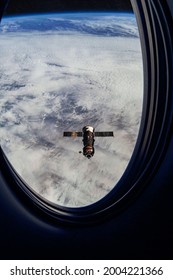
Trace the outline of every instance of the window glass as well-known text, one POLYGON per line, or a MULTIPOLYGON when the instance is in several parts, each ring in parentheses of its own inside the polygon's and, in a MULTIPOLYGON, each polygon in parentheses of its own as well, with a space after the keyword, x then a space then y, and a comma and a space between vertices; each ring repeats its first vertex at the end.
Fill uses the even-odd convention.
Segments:
POLYGON ((18 173, 28 185, 43 197, 59 205, 75 207, 88 205, 99 200, 112 190, 125 171, 135 147, 141 119, 143 95, 143 74, 141 49, 138 29, 135 16, 132 12, 103 12, 91 12, 40 14, 4 17, 0 27, 0 135, 1 145, 8 158, 18 173), (94 128, 96 132, 113 132, 114 136, 100 137, 94 136, 94 155, 89 159, 83 155, 83 149, 85 142, 81 134, 83 127, 88 125, 94 128), (80 132, 79 138, 73 133, 71 137, 64 137, 64 132, 72 132, 80 132))

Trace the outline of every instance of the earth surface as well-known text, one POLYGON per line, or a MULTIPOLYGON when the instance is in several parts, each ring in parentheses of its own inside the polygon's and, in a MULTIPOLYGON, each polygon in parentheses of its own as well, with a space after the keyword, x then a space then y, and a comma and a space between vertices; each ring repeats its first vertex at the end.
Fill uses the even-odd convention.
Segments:
POLYGON ((69 13, 64 14, 50 14, 3 18, 0 29, 0 138, 2 147, 13 166, 26 183, 39 194, 50 201, 64 206, 77 207, 91 204, 102 198, 114 188, 126 169, 134 149, 139 129, 142 111, 143 89, 143 77, 141 47, 135 15, 127 13, 69 13), (89 160, 79 153, 83 147, 82 138, 63 138, 63 131, 81 131, 84 125, 92 125, 96 131, 114 131, 114 137, 100 138, 95 139, 95 156, 89 160))

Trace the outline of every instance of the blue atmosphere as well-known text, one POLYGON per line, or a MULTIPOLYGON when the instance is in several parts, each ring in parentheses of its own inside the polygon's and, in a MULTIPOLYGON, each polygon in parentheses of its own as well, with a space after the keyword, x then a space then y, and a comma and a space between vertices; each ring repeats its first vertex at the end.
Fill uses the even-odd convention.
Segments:
POLYGON ((43 32, 54 32, 52 31, 61 32, 67 31, 70 32, 79 32, 85 34, 101 36, 109 36, 132 37, 138 37, 138 32, 137 27, 132 29, 127 28, 127 23, 130 27, 132 24, 134 28, 135 18, 132 13, 67 13, 63 14, 57 13, 58 14, 50 13, 52 14, 33 15, 29 15, 14 17, 8 17, 4 18, 0 27, 0 32, 32 32, 36 31, 43 32))

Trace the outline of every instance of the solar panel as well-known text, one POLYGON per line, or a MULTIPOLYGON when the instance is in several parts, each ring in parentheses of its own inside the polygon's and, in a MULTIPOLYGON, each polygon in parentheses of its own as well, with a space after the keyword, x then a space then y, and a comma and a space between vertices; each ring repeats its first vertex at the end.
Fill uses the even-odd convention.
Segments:
POLYGON ((114 135, 112 131, 106 131, 104 132, 96 132, 94 133, 95 137, 113 137, 114 135))
MULTIPOLYGON (((82 137, 83 135, 83 133, 81 132, 71 131, 67 131, 65 132, 64 132, 63 136, 66 137, 82 137)), ((94 135, 96 137, 112 137, 114 136, 113 131, 106 131, 104 132, 95 132, 94 135)))
POLYGON ((64 132, 63 136, 66 137, 82 137, 82 132, 80 132, 70 131, 72 132, 68 131, 66 132, 64 132))

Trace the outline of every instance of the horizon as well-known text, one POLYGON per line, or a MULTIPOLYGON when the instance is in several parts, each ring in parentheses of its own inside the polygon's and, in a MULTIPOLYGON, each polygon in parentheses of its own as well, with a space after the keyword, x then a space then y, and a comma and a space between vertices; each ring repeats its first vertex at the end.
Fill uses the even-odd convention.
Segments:
POLYGON ((3 15, 2 20, 10 18, 20 18, 31 17, 35 17, 39 16, 39 17, 47 15, 72 15, 76 14, 80 15, 85 14, 93 14, 91 15, 98 14, 103 14, 101 15, 107 14, 105 15, 110 14, 127 15, 129 15, 134 16, 134 15, 133 11, 109 11, 111 10, 103 11, 93 11, 90 10, 86 11, 75 11, 57 12, 49 12, 43 13, 45 12, 37 13, 29 13, 23 14, 7 15, 3 15))

